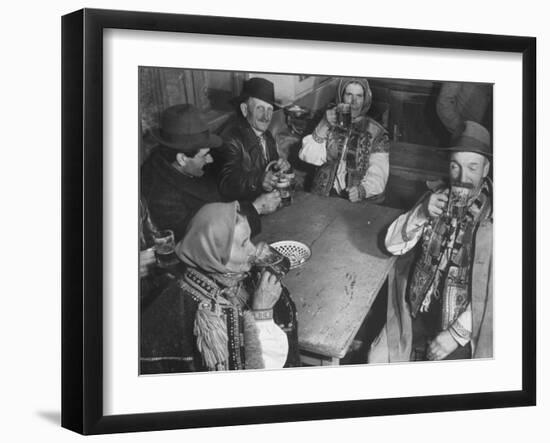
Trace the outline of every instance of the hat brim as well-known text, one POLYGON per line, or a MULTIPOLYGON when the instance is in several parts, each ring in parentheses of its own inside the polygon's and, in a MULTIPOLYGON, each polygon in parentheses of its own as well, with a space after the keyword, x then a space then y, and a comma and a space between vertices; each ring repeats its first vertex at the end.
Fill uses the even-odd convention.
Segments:
POLYGON ((476 153, 492 158, 492 150, 487 144, 483 143, 476 139, 472 137, 465 136, 461 136, 454 142, 452 146, 445 148, 446 151, 455 152, 471 152, 476 153))
POLYGON ((222 138, 217 135, 213 134, 209 134, 208 139, 199 141, 195 141, 191 140, 174 143, 163 138, 161 134, 159 128, 151 129, 151 134, 154 139, 160 144, 167 147, 177 150, 184 153, 192 151, 198 149, 206 149, 204 148, 215 149, 220 148, 223 142, 222 138))
POLYGON ((256 98, 256 99, 264 101, 272 106, 274 111, 277 110, 281 109, 281 106, 277 105, 274 101, 265 100, 262 98, 256 97, 252 95, 248 94, 242 94, 229 100, 229 103, 233 105, 238 106, 249 98, 256 98))
POLYGON ((493 154, 492 153, 482 149, 478 149, 471 147, 458 146, 456 147, 452 147, 444 148, 445 151, 454 152, 470 152, 479 154, 487 157, 492 158, 493 154))

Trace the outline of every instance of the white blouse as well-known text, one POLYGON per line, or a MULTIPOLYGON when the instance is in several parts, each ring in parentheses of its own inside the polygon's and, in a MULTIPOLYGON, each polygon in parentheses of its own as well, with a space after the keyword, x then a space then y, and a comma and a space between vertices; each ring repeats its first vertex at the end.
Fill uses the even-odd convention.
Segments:
MULTIPOLYGON (((389 176, 389 153, 376 152, 369 155, 369 165, 361 184, 364 188, 366 192, 366 198, 380 194, 384 192, 389 176)), ((319 143, 315 141, 312 135, 307 135, 302 142, 302 147, 299 153, 299 158, 303 161, 319 167, 327 162, 326 145, 326 141, 319 143)), ((339 193, 346 188, 346 166, 344 158, 339 163, 336 176, 333 187, 339 193)))

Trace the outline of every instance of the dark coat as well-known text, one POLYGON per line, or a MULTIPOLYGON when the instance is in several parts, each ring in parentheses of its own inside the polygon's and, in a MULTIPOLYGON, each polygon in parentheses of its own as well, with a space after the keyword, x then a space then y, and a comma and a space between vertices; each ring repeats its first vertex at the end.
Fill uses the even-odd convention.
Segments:
MULTIPOLYGON (((150 156, 143 164, 141 172, 141 195, 147 204, 153 224, 159 229, 169 229, 174 231, 176 243, 183 237, 189 222, 198 210, 205 204, 222 201, 222 198, 218 191, 216 181, 209 173, 201 177, 189 177, 182 174, 178 171, 162 156, 158 150, 153 150, 150 156)), ((260 232, 261 226, 259 215, 250 201, 240 201, 241 212, 247 216, 252 232, 252 237, 260 232)))
POLYGON ((221 194, 225 199, 234 200, 244 199, 253 200, 263 193, 262 182, 266 167, 268 163, 279 158, 274 138, 268 130, 264 133, 266 142, 267 160, 263 154, 263 149, 259 140, 249 123, 243 118, 238 118, 235 123, 221 133, 224 142, 222 148, 217 150, 213 154, 219 173, 219 189, 221 194))

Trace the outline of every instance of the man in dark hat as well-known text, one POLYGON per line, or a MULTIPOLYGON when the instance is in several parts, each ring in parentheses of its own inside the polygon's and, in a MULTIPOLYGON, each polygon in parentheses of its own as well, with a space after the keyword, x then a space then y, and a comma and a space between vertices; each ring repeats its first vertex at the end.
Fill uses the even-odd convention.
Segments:
POLYGON ((489 358, 493 355, 492 332, 492 184, 488 177, 492 155, 489 132, 476 122, 466 120, 464 132, 450 146, 449 184, 426 194, 412 210, 400 216, 389 228, 385 240, 388 251, 403 258, 397 261, 392 298, 388 302, 388 321, 382 332, 371 348, 369 362, 479 358, 489 358))
POLYGON ((277 161, 276 168, 281 172, 285 172, 290 166, 286 160, 279 157, 275 141, 269 129, 274 110, 280 108, 275 104, 273 83, 263 78, 255 77, 244 82, 242 94, 235 100, 239 105, 240 116, 235 123, 227 128, 222 134, 224 142, 222 148, 215 154, 215 159, 219 172, 219 189, 223 197, 230 200, 239 199, 254 199, 264 194, 270 201, 279 198, 275 189, 278 179, 276 173, 266 170, 267 165, 273 161, 277 161))
MULTIPOLYGON (((202 118, 197 108, 189 104, 182 104, 168 107, 162 114, 160 127, 151 132, 159 144, 144 163, 141 172, 141 195, 148 207, 151 220, 158 229, 172 229, 177 243, 182 238, 190 220, 204 204, 222 201, 215 179, 204 171, 204 167, 212 162, 211 151, 221 147, 223 141, 217 135, 211 134, 207 125, 202 118)), ((254 236, 260 229, 259 213, 269 210, 271 203, 264 197, 240 201, 241 211, 247 216, 254 236)))

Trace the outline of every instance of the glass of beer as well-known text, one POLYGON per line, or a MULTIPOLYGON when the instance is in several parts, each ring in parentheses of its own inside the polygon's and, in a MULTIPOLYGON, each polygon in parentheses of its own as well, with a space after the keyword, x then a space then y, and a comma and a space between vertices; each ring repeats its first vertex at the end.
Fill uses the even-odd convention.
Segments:
POLYGON ((256 274, 256 282, 259 282, 262 272, 265 270, 276 276, 279 280, 288 273, 290 269, 290 260, 279 252, 267 244, 262 242, 257 247, 257 255, 253 263, 253 269, 252 267, 253 274, 256 274))
POLYGON ((463 218, 466 212, 468 204, 468 201, 473 190, 473 185, 469 183, 452 183, 450 191, 449 196, 447 211, 447 215, 452 218, 457 218, 459 219, 463 218))
POLYGON ((154 240, 155 254, 159 267, 166 268, 174 265, 178 263, 178 259, 175 253, 175 242, 174 235, 173 231, 169 230, 161 230, 154 234, 154 240))
POLYGON ((339 103, 336 109, 337 121, 337 125, 341 128, 345 130, 349 130, 351 126, 351 108, 350 104, 344 103, 339 103))
POLYGON ((281 199, 281 206, 289 206, 292 200, 291 191, 291 186, 294 175, 291 171, 287 171, 287 173, 279 173, 278 177, 278 181, 276 187, 279 192, 281 199))

